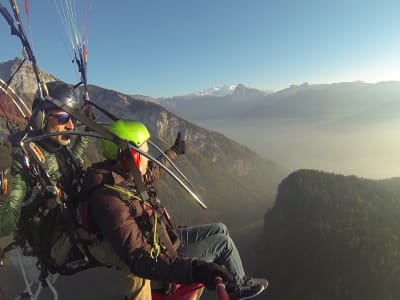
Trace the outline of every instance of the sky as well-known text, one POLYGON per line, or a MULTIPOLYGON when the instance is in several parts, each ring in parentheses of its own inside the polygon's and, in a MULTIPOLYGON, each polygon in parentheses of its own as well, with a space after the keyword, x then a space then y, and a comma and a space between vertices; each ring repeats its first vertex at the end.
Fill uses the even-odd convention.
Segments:
MULTIPOLYGON (((242 84, 253 88, 278 91, 294 84, 311 83, 327 83, 359 80, 369 82, 400 80, 400 1, 396 0, 318 0, 312 1, 288 0, 158 0, 76 0, 79 20, 83 19, 88 45, 88 83, 130 94, 157 97, 183 95, 216 86, 242 84)), ((24 26, 31 39, 35 55, 40 68, 66 82, 75 83, 79 81, 77 67, 72 63, 73 51, 54 2, 75 0, 29 0, 29 19, 25 18, 24 1, 17 0, 24 19, 24 26)), ((17 37, 10 35, 10 29, 4 18, 0 23, 0 63, 21 56, 21 45, 17 37)), ((3 5, 9 8, 9 0, 0 0, 3 5)))

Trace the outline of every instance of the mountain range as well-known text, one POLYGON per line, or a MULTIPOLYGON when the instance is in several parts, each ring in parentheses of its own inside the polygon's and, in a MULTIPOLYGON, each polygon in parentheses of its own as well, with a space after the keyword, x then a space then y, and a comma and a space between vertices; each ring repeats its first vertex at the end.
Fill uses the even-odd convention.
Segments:
POLYGON ((219 97, 229 95, 233 93, 236 87, 235 85, 229 85, 231 86, 224 85, 222 86, 218 86, 206 89, 200 89, 197 93, 193 93, 193 95, 202 96, 215 96, 219 97))
POLYGON ((207 128, 218 131, 248 147, 261 156, 276 162, 287 169, 312 168, 344 174, 373 178, 386 178, 398 175, 400 143, 398 136, 400 129, 400 82, 391 81, 372 84, 361 82, 351 82, 311 85, 306 83, 292 86, 280 91, 267 93, 239 84, 232 95, 221 97, 210 96, 184 97, 174 97, 160 100, 161 104, 181 117, 189 119, 207 128))

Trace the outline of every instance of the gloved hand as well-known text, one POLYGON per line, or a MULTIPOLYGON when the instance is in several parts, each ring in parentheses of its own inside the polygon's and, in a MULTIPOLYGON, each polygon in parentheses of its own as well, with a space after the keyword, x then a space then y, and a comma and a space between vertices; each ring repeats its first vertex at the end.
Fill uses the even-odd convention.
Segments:
POLYGON ((175 151, 177 155, 184 154, 186 149, 185 140, 183 140, 181 136, 181 132, 178 132, 178 134, 174 144, 171 149, 175 151))
POLYGON ((221 277, 224 282, 229 282, 233 280, 232 274, 227 271, 225 267, 222 266, 215 263, 209 263, 205 261, 195 259, 192 263, 192 278, 194 282, 198 282, 204 284, 206 288, 211 290, 215 290, 216 285, 215 281, 216 277, 221 277))

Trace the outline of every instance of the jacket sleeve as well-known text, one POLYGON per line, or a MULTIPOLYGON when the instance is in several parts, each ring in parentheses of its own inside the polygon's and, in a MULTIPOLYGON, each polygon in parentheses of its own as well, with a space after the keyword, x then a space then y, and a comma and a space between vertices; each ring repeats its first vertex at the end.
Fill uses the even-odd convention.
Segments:
POLYGON ((127 204, 117 196, 108 190, 99 188, 90 198, 90 212, 91 216, 103 234, 110 242, 114 250, 117 254, 130 268, 133 273, 140 277, 149 279, 166 281, 185 284, 192 283, 192 271, 191 269, 192 259, 184 257, 174 257, 168 256, 162 253, 154 260, 150 255, 151 247, 146 238, 142 233, 132 215, 135 215, 137 209, 127 204))
MULTIPOLYGON (((146 176, 147 175, 150 175, 151 180, 154 181, 158 180, 161 175, 165 172, 160 166, 150 161, 146 176)), ((173 162, 177 160, 178 156, 178 154, 171 148, 164 152, 173 162)), ((169 168, 171 165, 165 157, 166 156, 162 155, 157 158, 161 163, 169 168)))
POLYGON ((5 201, 1 203, 0 210, 0 236, 10 235, 15 230, 17 225, 21 210, 23 201, 26 195, 31 192, 31 188, 32 178, 28 174, 25 168, 22 163, 23 159, 22 155, 22 151, 20 149, 12 152, 13 161, 11 167, 11 184, 10 191, 5 201))
POLYGON ((78 136, 74 144, 71 148, 71 154, 75 161, 77 161, 81 160, 86 151, 89 144, 90 138, 87 136, 78 136))

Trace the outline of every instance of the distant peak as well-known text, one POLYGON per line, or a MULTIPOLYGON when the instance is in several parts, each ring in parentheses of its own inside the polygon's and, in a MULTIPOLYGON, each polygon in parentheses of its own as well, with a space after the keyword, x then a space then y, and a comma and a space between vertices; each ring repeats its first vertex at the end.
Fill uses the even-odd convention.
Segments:
POLYGON ((241 83, 240 83, 236 86, 235 90, 235 94, 236 92, 245 91, 249 89, 244 85, 241 83))
POLYGON ((224 86, 219 86, 213 87, 206 89, 200 89, 196 94, 196 95, 203 96, 210 96, 221 97, 233 94, 237 86, 233 85, 222 85, 224 86))
POLYGON ((233 94, 233 98, 237 101, 239 101, 242 99, 248 98, 251 97, 256 97, 263 96, 271 92, 266 91, 263 91, 253 88, 246 87, 246 86, 240 83, 240 84, 237 85, 233 94))

